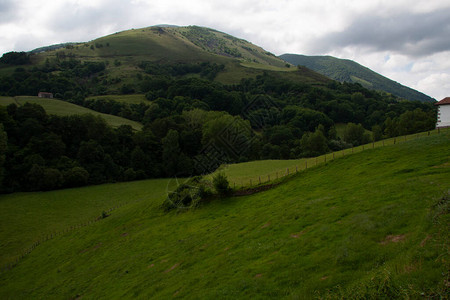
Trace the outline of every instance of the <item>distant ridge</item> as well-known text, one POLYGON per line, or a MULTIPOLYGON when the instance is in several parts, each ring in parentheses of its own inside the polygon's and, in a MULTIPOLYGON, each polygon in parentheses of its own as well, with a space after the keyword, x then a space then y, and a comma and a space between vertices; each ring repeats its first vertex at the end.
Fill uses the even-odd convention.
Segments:
POLYGON ((32 53, 34 54, 48 51, 55 50, 68 47, 78 45, 83 43, 71 42, 66 42, 68 43, 64 43, 56 44, 48 46, 40 47, 30 51, 30 53, 32 53))
POLYGON ((371 89, 384 91, 408 100, 426 102, 435 102, 435 99, 383 76, 366 67, 361 65, 354 61, 346 59, 341 59, 330 56, 310 56, 294 54, 285 54, 278 56, 282 59, 291 64, 304 66, 330 78, 342 82, 347 82, 358 83, 367 88, 371 89))

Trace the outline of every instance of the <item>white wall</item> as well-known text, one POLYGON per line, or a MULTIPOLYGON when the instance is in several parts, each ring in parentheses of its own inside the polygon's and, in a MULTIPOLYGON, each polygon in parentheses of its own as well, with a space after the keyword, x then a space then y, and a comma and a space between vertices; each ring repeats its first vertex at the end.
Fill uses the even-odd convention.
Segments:
POLYGON ((450 127, 450 105, 439 105, 438 108, 438 121, 436 125, 436 127, 450 127))

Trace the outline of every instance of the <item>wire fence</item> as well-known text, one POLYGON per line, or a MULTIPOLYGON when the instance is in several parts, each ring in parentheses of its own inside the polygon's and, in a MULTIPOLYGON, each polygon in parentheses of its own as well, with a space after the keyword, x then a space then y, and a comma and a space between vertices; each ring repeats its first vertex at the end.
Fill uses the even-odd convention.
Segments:
MULTIPOLYGON (((344 156, 376 148, 393 145, 422 137, 439 134, 443 131, 450 131, 450 127, 445 129, 438 129, 431 131, 408 135, 386 139, 326 154, 312 158, 307 158, 292 166, 265 174, 239 180, 231 180, 232 186, 235 190, 253 188, 260 186, 268 185, 277 183, 289 176, 305 170, 325 163, 344 156)), ((49 232, 36 239, 30 246, 26 248, 19 254, 15 256, 7 263, 0 267, 0 273, 6 272, 17 266, 19 262, 23 259, 39 246, 43 243, 53 239, 64 235, 84 227, 92 225, 104 219, 107 216, 99 216, 79 223, 75 225, 69 226, 61 230, 49 232)), ((126 205, 142 201, 144 199, 138 199, 133 201, 118 204, 104 211, 107 214, 126 205)))
POLYGON ((1 266, 0 267, 0 274, 11 270, 18 265, 18 263, 28 255, 40 245, 45 242, 64 235, 74 231, 94 224, 108 217, 111 212, 120 208, 126 205, 139 202, 144 199, 138 199, 133 201, 121 203, 115 205, 106 210, 103 210, 102 214, 97 217, 89 219, 74 225, 69 226, 61 230, 57 230, 46 233, 35 239, 36 240, 19 254, 12 257, 9 262, 1 266))
POLYGON ((347 155, 361 152, 363 151, 381 147, 389 146, 401 143, 422 137, 440 134, 441 132, 450 131, 450 128, 443 128, 435 130, 413 134, 385 139, 358 146, 337 151, 319 156, 318 157, 306 158, 299 160, 295 160, 295 163, 291 166, 255 176, 235 179, 230 179, 231 187, 237 190, 253 188, 263 185, 267 185, 276 183, 285 178, 292 175, 305 170, 347 155))

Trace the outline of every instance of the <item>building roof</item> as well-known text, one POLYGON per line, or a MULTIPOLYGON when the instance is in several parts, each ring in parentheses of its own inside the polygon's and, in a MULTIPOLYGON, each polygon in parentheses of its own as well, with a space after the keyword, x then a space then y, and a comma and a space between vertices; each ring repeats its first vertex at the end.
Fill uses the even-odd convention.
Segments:
POLYGON ((450 105, 450 97, 447 97, 438 102, 433 105, 450 105))

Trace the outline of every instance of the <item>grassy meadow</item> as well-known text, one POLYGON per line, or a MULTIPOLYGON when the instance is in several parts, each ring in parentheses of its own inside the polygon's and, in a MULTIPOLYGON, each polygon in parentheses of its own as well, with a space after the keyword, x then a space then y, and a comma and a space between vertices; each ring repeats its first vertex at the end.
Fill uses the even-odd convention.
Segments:
POLYGON ((131 120, 112 115, 100 113, 62 100, 54 99, 41 98, 34 96, 24 96, 10 97, 0 96, 0 105, 6 106, 12 103, 15 103, 20 106, 28 102, 38 104, 42 106, 48 114, 51 114, 60 116, 90 114, 97 116, 101 116, 110 126, 114 127, 118 127, 121 125, 129 125, 135 130, 142 130, 142 124, 131 120))
MULTIPOLYGON (((370 149, 394 145, 412 140, 418 138, 439 134, 437 130, 393 138, 390 138, 351 148, 342 150, 312 158, 308 158, 285 160, 264 160, 233 164, 223 165, 214 173, 209 175, 208 178, 211 178, 219 172, 225 173, 232 187, 238 188, 264 184, 275 181, 287 175, 292 175, 303 170, 316 166, 347 155, 352 154, 370 149)), ((338 124, 337 128, 345 128, 346 124, 338 124)))
MULTIPOLYGON (((448 293, 449 254, 448 250, 450 151, 450 131, 420 137, 343 156, 298 173, 271 190, 247 196, 217 199, 197 209, 181 213, 164 213, 160 208, 168 186, 175 182, 168 180, 153 180, 41 193, 2 195, 0 199, 1 224, 0 240, 17 238, 16 243, 28 246, 30 234, 38 236, 56 228, 63 228, 90 216, 95 217, 116 202, 129 203, 110 212, 110 216, 86 226, 71 230, 41 244, 19 261, 15 267, 0 273, 0 295, 1 299, 36 298, 57 299, 140 298, 178 298, 195 299, 228 298, 285 298, 302 299, 307 298, 342 299, 446 297, 448 293), (18 206, 29 206, 29 211, 17 210, 18 206)), ((242 169, 260 172, 270 168, 265 160, 260 167, 257 163, 227 168, 230 176, 244 176, 242 169)), ((18 249, 1 247, 2 259, 18 249)))

